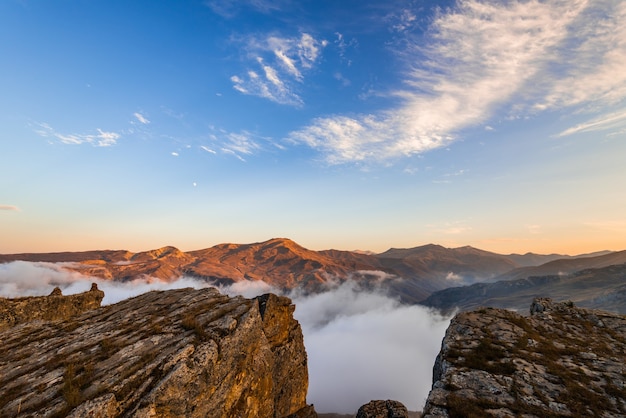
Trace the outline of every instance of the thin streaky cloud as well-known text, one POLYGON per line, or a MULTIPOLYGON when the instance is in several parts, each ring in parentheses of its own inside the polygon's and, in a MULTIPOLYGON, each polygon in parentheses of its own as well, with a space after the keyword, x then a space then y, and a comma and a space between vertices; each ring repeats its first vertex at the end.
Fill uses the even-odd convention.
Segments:
POLYGON ((604 115, 600 117, 574 126, 563 131, 556 135, 557 137, 561 137, 583 132, 588 132, 623 128, 626 124, 626 110, 622 110, 620 111, 604 115))
POLYGON ((201 149, 207 152, 213 154, 217 154, 215 153, 217 152, 212 149, 206 146, 200 146, 201 149))
POLYGON ((149 124, 150 122, 144 115, 138 112, 135 112, 133 115, 140 123, 145 124, 149 124))
POLYGON ((250 156, 263 149, 256 139, 256 135, 247 131, 231 132, 221 129, 213 129, 213 132, 208 136, 212 143, 212 146, 204 145, 200 145, 200 149, 209 153, 214 154, 219 153, 215 150, 219 150, 222 153, 234 156, 240 160, 245 162, 246 161, 243 156, 250 156))
POLYGON ((76 145, 87 143, 97 147, 106 147, 114 145, 121 136, 119 133, 108 131, 104 131, 98 128, 96 134, 66 134, 58 132, 47 123, 37 123, 38 128, 34 129, 35 133, 43 137, 48 137, 55 138, 63 144, 76 145))
POLYGON ((0 210, 9 211, 20 211, 19 207, 12 205, 0 204, 0 210))
POLYGON ((252 135, 248 132, 244 131, 240 133, 232 133, 228 134, 226 140, 223 144, 222 149, 227 149, 238 155, 241 154, 251 155, 255 151, 260 149, 260 146, 252 139, 252 135))
MULTIPOLYGON (((624 37, 613 39, 610 34, 623 20, 625 6, 614 6, 598 27, 593 25, 599 20, 595 3, 584 0, 546 2, 521 2, 491 3, 475 0, 460 1, 456 9, 438 14, 428 31, 426 41, 415 39, 407 49, 414 53, 404 80, 405 87, 392 93, 399 101, 396 107, 358 116, 333 115, 315 119, 307 126, 288 135, 288 139, 305 144, 322 152, 330 164, 370 160, 385 160, 417 154, 445 146, 459 137, 463 129, 485 123, 490 117, 521 99, 526 100, 527 112, 536 112, 539 108, 531 103, 546 102, 544 107, 571 106, 594 100, 606 100, 626 97, 626 72, 611 78, 626 52, 624 37), (569 78, 587 80, 599 75, 605 75, 576 99, 566 97, 564 89, 567 85, 573 98, 580 86, 569 78), (597 68, 576 63, 592 50, 604 51, 602 64, 597 68), (570 67, 559 73, 555 69, 565 58, 570 67), (589 41, 580 43, 580 28, 586 29, 589 41), (577 42, 581 45, 576 48, 571 46, 577 42)), ((618 34, 625 30, 619 27, 618 34)))

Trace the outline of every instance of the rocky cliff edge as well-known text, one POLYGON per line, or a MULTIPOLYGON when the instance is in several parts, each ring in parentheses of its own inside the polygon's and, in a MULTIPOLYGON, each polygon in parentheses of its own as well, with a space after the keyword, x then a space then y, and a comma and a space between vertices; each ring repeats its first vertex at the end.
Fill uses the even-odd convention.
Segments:
POLYGON ((14 326, 21 323, 37 320, 64 320, 80 314, 87 311, 99 308, 104 297, 104 292, 100 291, 95 283, 93 283, 90 291, 74 295, 63 296, 61 291, 57 286, 49 296, 33 297, 28 297, 12 299, 0 298, 0 330, 14 326))
POLYGON ((0 416, 104 417, 316 417, 315 410, 305 402, 308 384, 307 358, 300 326, 292 315, 294 307, 288 298, 266 295, 253 299, 224 296, 214 289, 181 289, 166 291, 155 291, 111 305, 92 310, 62 321, 38 321, 20 324, 0 331, 0 416))
POLYGON ((584 417, 626 417, 626 316, 579 308, 570 303, 554 303, 549 299, 536 299, 531 306, 529 317, 501 309, 486 308, 458 314, 452 321, 447 331, 434 367, 433 385, 424 410, 424 417, 584 417))

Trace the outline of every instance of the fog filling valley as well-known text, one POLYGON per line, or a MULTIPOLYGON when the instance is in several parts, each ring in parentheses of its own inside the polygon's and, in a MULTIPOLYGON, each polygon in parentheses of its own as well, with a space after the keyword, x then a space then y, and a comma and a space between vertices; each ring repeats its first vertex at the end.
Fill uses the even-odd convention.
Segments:
MULTIPOLYGON (((427 308, 415 305, 404 305, 384 294, 382 290, 363 291, 351 280, 330 286, 326 292, 309 295, 293 292, 287 294, 296 305, 295 316, 302 326, 308 359, 309 379, 308 402, 314 404, 317 412, 355 413, 360 406, 374 399, 393 399, 404 403, 409 410, 421 410, 431 386, 432 368, 450 318, 441 316, 427 308)), ((104 306, 153 290, 164 290, 188 287, 201 288, 210 286, 208 282, 186 277, 168 283, 155 279, 138 279, 127 282, 114 282, 86 276, 64 270, 62 264, 16 261, 0 265, 0 297, 42 296, 50 294, 55 286, 60 287, 65 295, 87 291, 94 282, 105 292, 104 306)), ((264 282, 241 281, 226 287, 218 287, 222 293, 252 297, 269 292, 280 293, 264 282)))

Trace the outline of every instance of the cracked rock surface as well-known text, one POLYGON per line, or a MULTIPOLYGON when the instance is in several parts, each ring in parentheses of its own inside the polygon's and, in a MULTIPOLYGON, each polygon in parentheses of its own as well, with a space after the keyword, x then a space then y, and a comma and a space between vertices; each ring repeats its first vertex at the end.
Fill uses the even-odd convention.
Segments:
POLYGON ((254 299, 221 295, 215 288, 197 290, 189 289, 150 292, 115 304, 96 309, 62 320, 26 322, 0 332, 0 416, 138 417, 315 417, 315 411, 305 403, 308 384, 307 359, 300 325, 292 316, 294 307, 289 299, 270 294, 254 299))
POLYGON ((529 316, 523 316, 514 312, 501 309, 483 308, 458 314, 452 321, 447 331, 434 367, 433 385, 424 410, 424 417, 452 417, 456 416, 477 417, 622 417, 626 416, 626 317, 601 311, 578 308, 570 302, 554 303, 549 298, 538 298, 532 303, 529 316))

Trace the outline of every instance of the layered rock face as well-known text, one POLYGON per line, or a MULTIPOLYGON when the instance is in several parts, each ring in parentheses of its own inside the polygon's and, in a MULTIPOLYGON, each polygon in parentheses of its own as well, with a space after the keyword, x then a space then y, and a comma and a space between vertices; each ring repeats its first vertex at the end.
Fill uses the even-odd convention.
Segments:
POLYGON ((104 292, 98 290, 97 285, 93 284, 91 290, 82 294, 63 296, 59 288, 55 288, 51 295, 39 297, 29 297, 13 299, 0 298, 0 330, 25 322, 36 320, 64 320, 90 310, 99 308, 104 297, 104 292))
POLYGON ((0 332, 0 416, 149 417, 315 417, 315 412, 305 401, 308 385, 307 359, 300 327, 291 314, 294 308, 288 298, 267 295, 251 300, 240 297, 230 298, 213 289, 181 289, 172 291, 151 292, 62 321, 24 323, 0 332))
POLYGON ((549 299, 536 299, 531 306, 531 317, 525 317, 510 311, 488 308, 458 314, 452 321, 443 340, 442 347, 434 368, 433 385, 424 410, 424 417, 564 417, 622 417, 626 415, 626 317, 599 311, 577 308, 571 303, 554 303, 549 299))

